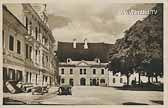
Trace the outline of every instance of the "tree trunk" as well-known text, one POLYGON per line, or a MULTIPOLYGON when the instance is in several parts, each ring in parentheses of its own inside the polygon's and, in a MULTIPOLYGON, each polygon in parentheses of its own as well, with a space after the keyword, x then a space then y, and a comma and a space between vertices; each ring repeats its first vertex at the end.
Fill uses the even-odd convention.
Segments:
POLYGON ((157 84, 158 82, 158 76, 157 75, 155 76, 156 82, 157 84))
POLYGON ((148 83, 150 83, 150 76, 148 76, 148 83))
POLYGON ((154 82, 153 79, 153 75, 152 78, 152 84, 154 82))
POLYGON ((139 86, 141 83, 141 72, 139 72, 139 81, 138 79, 139 82, 139 86))
POLYGON ((127 85, 129 85, 129 75, 127 75, 127 85))

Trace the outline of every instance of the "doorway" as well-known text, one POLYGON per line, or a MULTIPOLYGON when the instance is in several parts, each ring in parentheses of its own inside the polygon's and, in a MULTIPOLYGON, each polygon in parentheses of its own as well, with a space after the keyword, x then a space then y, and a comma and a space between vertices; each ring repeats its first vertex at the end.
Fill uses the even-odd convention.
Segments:
POLYGON ((73 79, 69 79, 69 83, 72 87, 74 84, 73 83, 73 79))
POLYGON ((80 84, 81 86, 85 86, 86 84, 86 79, 85 78, 81 78, 80 80, 80 84))

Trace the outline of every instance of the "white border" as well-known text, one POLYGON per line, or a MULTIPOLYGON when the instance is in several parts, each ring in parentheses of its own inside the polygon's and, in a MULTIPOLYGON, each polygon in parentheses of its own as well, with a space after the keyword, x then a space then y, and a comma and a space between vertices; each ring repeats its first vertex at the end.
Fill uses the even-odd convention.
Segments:
MULTIPOLYGON (((167 67, 168 61, 168 50, 166 50, 166 49, 168 45, 166 33, 167 35, 168 33, 167 27, 168 23, 167 19, 168 13, 168 7, 167 0, 126 0, 107 0, 110 1, 113 3, 164 3, 164 38, 163 37, 164 45, 164 65, 164 94, 163 92, 164 100, 164 105, 4 105, 2 104, 3 96, 3 88, 2 83, 3 85, 2 77, 0 77, 0 88, 1 86, 0 93, 1 98, 0 101, 0 107, 9 108, 18 108, 22 107, 26 108, 33 107, 40 108, 44 108, 48 107, 53 108, 59 107, 60 108, 72 108, 70 107, 77 108, 97 108, 112 108, 110 107, 121 108, 119 107, 128 108, 146 108, 150 107, 151 108, 168 108, 168 72, 165 70, 168 70, 168 65, 167 67)), ((51 2, 55 3, 58 1, 56 0, 0 0, 0 22, 2 22, 2 3, 53 3, 51 2)), ((2 23, 0 23, 0 58, 0 76, 4 76, 2 74, 2 54, 2 23)), ((83 1, 81 0, 75 0, 78 2, 83 1)), ((104 1, 105 3, 105 0, 104 1)))

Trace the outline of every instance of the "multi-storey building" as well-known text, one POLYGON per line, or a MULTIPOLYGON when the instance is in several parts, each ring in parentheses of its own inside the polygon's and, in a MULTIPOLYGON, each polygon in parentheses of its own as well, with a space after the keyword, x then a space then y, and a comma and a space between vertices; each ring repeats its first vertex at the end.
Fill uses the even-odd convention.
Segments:
POLYGON ((58 42, 58 52, 59 68, 60 84, 63 85, 65 84, 66 85, 68 84, 76 86, 84 85, 93 86, 100 85, 104 86, 108 86, 109 80, 109 72, 106 68, 106 66, 108 62, 108 50, 113 46, 112 44, 98 43, 88 43, 86 38, 84 41, 84 43, 77 43, 75 38, 73 42, 58 42))
POLYGON ((24 67, 25 65, 25 36, 27 32, 26 28, 25 27, 5 6, 3 6, 3 31, 2 35, 3 41, 3 80, 6 81, 10 79, 19 81, 24 80, 23 77, 23 73, 25 69, 24 67))
POLYGON ((55 40, 50 29, 49 28, 47 24, 46 5, 44 4, 39 4, 40 12, 35 11, 35 10, 32 5, 28 4, 5 4, 3 8, 3 33, 5 38, 4 39, 4 53, 3 57, 4 61, 3 66, 4 67, 3 71, 4 79, 8 80, 10 79, 20 81, 22 81, 28 83, 32 83, 36 85, 42 85, 47 84, 52 85, 50 84, 55 84, 56 79, 55 75, 57 66, 56 66, 54 53, 53 49, 55 40), (17 71, 22 78, 18 80, 17 77, 17 71), (19 65, 20 67, 17 66, 17 60, 15 59, 18 59, 19 65), (10 62, 6 62, 8 59, 12 61, 10 62), (9 57, 10 55, 11 59, 9 59, 8 55, 9 57), (10 26, 13 24, 15 26, 10 26))

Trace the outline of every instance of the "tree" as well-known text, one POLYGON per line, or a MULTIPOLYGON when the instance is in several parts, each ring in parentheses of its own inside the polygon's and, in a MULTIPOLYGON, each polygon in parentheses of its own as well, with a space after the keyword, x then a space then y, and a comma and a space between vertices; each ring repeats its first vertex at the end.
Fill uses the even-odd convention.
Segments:
POLYGON ((111 62, 108 67, 114 72, 121 72, 121 73, 126 75, 128 80, 129 74, 133 72, 134 69, 138 74, 139 72, 139 85, 140 83, 141 78, 141 73, 145 71, 146 72, 150 83, 150 77, 155 77, 157 82, 157 76, 159 76, 163 75, 163 4, 157 4, 153 9, 157 10, 158 11, 156 15, 151 15, 147 16, 144 20, 140 21, 139 20, 131 27, 126 31, 125 32, 125 36, 122 38, 116 41, 115 46, 116 51, 110 55, 111 57, 111 62))

